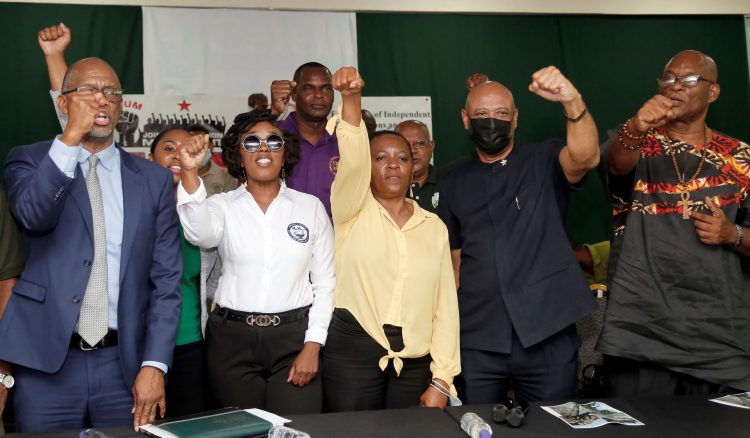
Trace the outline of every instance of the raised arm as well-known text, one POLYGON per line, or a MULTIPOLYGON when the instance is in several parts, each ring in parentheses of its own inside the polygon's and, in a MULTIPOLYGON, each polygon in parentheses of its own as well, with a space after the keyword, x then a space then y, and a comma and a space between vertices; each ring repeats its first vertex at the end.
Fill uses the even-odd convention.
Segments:
POLYGON ((532 76, 532 82, 529 86, 530 91, 547 100, 561 103, 567 120, 567 143, 560 153, 560 164, 569 182, 575 183, 581 180, 589 170, 597 166, 600 158, 599 151, 598 132, 593 118, 587 109, 581 95, 569 80, 554 66, 550 66, 535 72, 532 76))
POLYGON ((58 104, 57 100, 60 95, 64 76, 67 70, 67 64, 64 57, 64 53, 71 40, 71 31, 62 23, 47 27, 39 31, 38 36, 38 42, 44 55, 47 66, 50 83, 50 94, 57 117, 61 127, 64 130, 67 124, 67 117, 61 110, 58 104))
POLYGON ((631 172, 640 160, 641 154, 640 148, 648 131, 653 128, 661 127, 674 118, 672 111, 673 103, 669 98, 661 95, 655 95, 640 108, 636 115, 627 120, 619 130, 617 138, 613 141, 608 150, 608 165, 610 172, 616 175, 625 175, 631 172))
POLYGON ((349 67, 344 67, 335 72, 332 78, 332 84, 335 89, 341 92, 343 103, 341 114, 341 122, 336 130, 339 148, 340 159, 336 176, 331 191, 331 206, 334 225, 346 222, 355 216, 361 208, 370 189, 371 171, 371 163, 368 138, 366 130, 361 121, 361 92, 364 87, 364 81, 355 68, 349 67))
POLYGON ((71 33, 70 29, 66 27, 64 23, 59 24, 46 27, 38 32, 38 42, 44 55, 47 66, 51 90, 61 90, 63 80, 67 67, 64 54, 71 41, 71 33))
POLYGON ((216 247, 223 237, 224 219, 224 210, 216 205, 225 201, 220 197, 207 200, 207 192, 198 174, 198 168, 209 149, 210 142, 208 134, 192 135, 192 138, 180 146, 179 155, 181 171, 181 178, 177 190, 177 209, 186 239, 193 244, 205 249, 216 247))

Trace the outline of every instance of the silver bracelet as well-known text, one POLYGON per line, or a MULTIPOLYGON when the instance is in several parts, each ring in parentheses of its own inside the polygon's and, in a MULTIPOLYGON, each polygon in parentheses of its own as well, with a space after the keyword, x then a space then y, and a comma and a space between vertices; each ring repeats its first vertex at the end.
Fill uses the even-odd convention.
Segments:
POLYGON ((435 384, 431 382, 430 385, 430 387, 432 387, 437 390, 443 395, 449 398, 451 397, 450 393, 445 392, 444 390, 435 384))
POLYGON ((732 247, 733 250, 736 250, 741 244, 744 236, 743 229, 740 225, 735 225, 738 233, 737 238, 735 242, 732 247))
POLYGON ((436 385, 445 392, 450 392, 450 389, 441 384, 440 382, 435 379, 433 379, 432 378, 431 383, 436 385))

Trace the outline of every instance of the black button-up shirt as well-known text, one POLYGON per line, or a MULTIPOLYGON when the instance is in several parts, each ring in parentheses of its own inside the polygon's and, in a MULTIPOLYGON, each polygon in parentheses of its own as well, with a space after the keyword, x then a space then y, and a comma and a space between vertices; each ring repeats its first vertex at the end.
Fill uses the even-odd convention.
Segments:
POLYGON ((509 353, 514 329, 525 349, 560 331, 595 309, 585 278, 574 257, 564 229, 565 212, 571 188, 559 163, 559 153, 563 146, 561 141, 555 140, 532 145, 517 145, 507 159, 490 164, 484 163, 475 158, 457 167, 439 182, 440 200, 438 213, 448 227, 451 249, 461 249, 459 301, 462 348, 509 353))

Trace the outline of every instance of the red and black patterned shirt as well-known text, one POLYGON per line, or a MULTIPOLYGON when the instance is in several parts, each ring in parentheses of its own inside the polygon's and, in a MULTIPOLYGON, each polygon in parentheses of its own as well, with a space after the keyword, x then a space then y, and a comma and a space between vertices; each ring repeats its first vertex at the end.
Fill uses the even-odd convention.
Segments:
MULTIPOLYGON (((750 263, 728 247, 702 244, 698 237, 692 220, 683 219, 682 191, 672 158, 674 154, 682 181, 692 181, 683 188, 689 194, 690 210, 711 214, 704 201, 707 196, 719 205, 729 220, 746 227, 750 226, 748 191, 750 187, 750 147, 745 143, 713 131, 708 145, 691 145, 669 139, 661 128, 646 136, 638 165, 630 174, 622 177, 609 176, 609 192, 614 205, 614 228, 609 273, 609 299, 604 328, 597 348, 605 354, 658 363, 672 370, 733 388, 750 391, 750 263), (705 161, 695 179, 691 180, 705 152, 705 161)), ((616 142, 610 147, 623 147, 616 142)))

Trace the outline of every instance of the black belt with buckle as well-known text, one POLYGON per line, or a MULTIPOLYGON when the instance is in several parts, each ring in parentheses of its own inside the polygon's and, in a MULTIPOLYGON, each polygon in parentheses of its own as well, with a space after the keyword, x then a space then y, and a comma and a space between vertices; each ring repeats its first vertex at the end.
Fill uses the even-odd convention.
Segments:
POLYGON ((226 319, 232 321, 245 323, 250 326, 257 326, 261 327, 274 326, 295 322, 305 318, 309 312, 310 306, 307 306, 285 312, 272 314, 237 311, 222 307, 217 305, 214 313, 218 316, 226 319))
POLYGON ((109 330, 105 336, 98 342, 92 346, 87 343, 78 333, 73 333, 69 347, 79 349, 83 351, 95 350, 101 348, 109 347, 118 345, 118 335, 117 331, 109 330))

